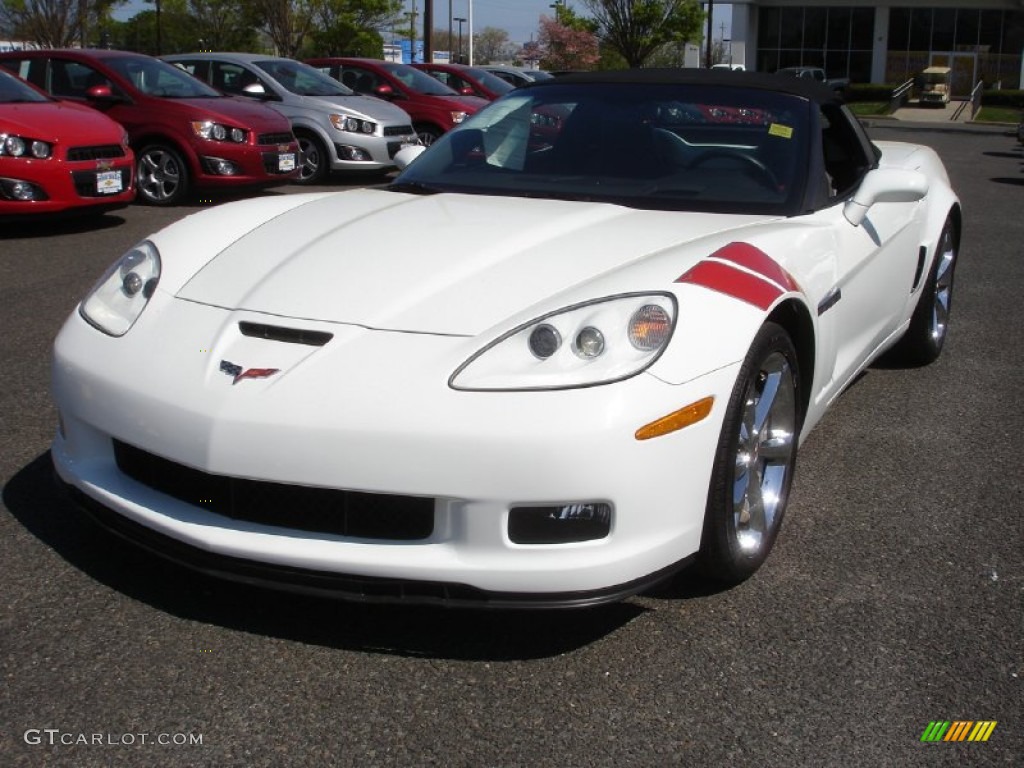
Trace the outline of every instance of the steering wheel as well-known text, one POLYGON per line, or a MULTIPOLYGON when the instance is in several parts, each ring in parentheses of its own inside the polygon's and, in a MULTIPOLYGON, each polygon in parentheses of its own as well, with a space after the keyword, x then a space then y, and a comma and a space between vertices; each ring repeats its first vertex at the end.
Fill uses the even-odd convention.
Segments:
POLYGON ((764 183, 773 190, 779 190, 783 187, 772 170, 757 157, 739 151, 719 148, 703 152, 686 166, 691 169, 695 169, 710 160, 721 158, 740 161, 745 166, 746 170, 755 172, 758 181, 764 183))

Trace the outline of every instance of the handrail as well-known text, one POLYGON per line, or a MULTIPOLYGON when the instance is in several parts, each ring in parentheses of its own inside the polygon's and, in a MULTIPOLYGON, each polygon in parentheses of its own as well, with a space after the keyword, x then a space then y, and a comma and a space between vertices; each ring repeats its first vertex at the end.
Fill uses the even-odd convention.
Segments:
POLYGON ((893 90, 891 95, 888 109, 888 113, 891 114, 901 107, 905 105, 909 97, 908 96, 914 85, 914 80, 910 79, 893 90))
POLYGON ((972 91, 971 96, 971 120, 975 117, 979 109, 980 111, 983 92, 983 80, 979 79, 972 91))

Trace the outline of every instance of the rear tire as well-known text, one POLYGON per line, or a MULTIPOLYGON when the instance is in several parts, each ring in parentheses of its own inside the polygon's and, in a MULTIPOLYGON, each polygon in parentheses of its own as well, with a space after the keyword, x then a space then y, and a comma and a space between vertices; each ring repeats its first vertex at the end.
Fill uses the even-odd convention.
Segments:
POLYGON ((891 359, 902 364, 919 366, 932 363, 940 356, 948 330, 955 270, 958 253, 958 234, 952 221, 947 218, 938 241, 937 250, 924 287, 919 298, 906 333, 892 349, 891 359))
POLYGON ((751 576, 767 558, 781 525, 794 473, 800 424, 800 379, 796 351, 788 333, 779 325, 769 322, 759 330, 741 367, 729 401, 715 456, 697 565, 702 574, 724 584, 737 584, 751 576))

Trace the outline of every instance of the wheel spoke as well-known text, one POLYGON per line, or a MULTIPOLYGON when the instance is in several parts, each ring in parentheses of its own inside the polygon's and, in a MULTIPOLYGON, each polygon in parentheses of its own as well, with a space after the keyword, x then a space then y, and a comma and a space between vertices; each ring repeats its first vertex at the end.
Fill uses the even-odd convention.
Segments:
POLYGON ((784 463, 790 459, 794 434, 781 429, 773 430, 771 436, 762 442, 758 452, 760 458, 767 463, 773 464, 784 463))

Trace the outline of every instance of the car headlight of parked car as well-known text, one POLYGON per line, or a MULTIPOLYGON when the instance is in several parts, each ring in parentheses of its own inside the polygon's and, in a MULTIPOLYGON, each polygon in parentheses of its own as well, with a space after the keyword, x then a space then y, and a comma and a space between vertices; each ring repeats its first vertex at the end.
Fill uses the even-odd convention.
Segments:
POLYGON ((468 114, 463 111, 452 111, 450 114, 453 124, 460 124, 467 118, 468 114))
POLYGON ((155 290, 161 274, 161 261, 157 247, 148 241, 143 241, 132 248, 108 269, 85 298, 80 306, 80 312, 84 319, 98 329, 112 336, 122 336, 131 328, 147 305, 155 290))
POLYGON ((27 138, 12 134, 0 134, 0 156, 21 157, 40 159, 46 159, 52 156, 52 145, 44 141, 27 138))
POLYGON ((334 128, 340 131, 356 133, 373 134, 376 130, 377 126, 374 122, 350 116, 338 114, 330 114, 329 118, 334 128))
POLYGON ((675 325, 676 309, 674 297, 667 294, 632 294, 606 298, 571 306, 535 319, 503 335, 470 358, 451 375, 450 386, 462 390, 527 390, 576 388, 618 381, 644 371, 660 356, 670 340, 675 325))
POLYGON ((230 141, 236 143, 242 143, 246 141, 247 133, 244 129, 230 127, 210 120, 191 121, 191 126, 194 133, 201 138, 208 140, 221 141, 230 141))

